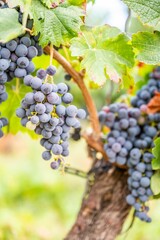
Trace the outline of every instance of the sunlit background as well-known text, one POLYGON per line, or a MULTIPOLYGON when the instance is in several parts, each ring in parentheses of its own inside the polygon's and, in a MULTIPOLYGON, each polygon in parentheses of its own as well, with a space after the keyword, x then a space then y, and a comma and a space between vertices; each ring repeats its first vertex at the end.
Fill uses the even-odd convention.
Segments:
MULTIPOLYGON (((51 170, 49 163, 41 159, 42 148, 37 140, 33 140, 26 134, 19 133, 15 136, 9 135, 0 140, 0 174, 1 178, 0 185, 0 240, 62 240, 70 229, 76 218, 81 202, 85 188, 85 179, 78 177, 65 174, 51 170)), ((128 11, 124 4, 118 0, 97 0, 95 5, 89 4, 87 10, 88 14, 86 19, 87 25, 93 26, 99 24, 108 24, 119 27, 123 32, 125 28, 125 22, 127 18, 128 11)), ((132 227, 126 232, 132 221, 132 213, 129 217, 125 224, 123 232, 116 240, 160 240, 160 230, 159 226, 160 218, 160 201, 151 201, 149 204, 151 209, 150 214, 154 221, 150 224, 143 223, 138 220, 135 220, 132 227)), ((87 171, 91 165, 89 158, 88 160, 85 142, 82 140, 78 143, 71 141, 70 156, 68 159, 68 164, 73 167, 87 171)), ((108 90, 106 85, 105 88, 96 92, 92 90, 92 93, 99 109, 106 101, 105 97, 108 90)), ((79 106, 82 100, 77 88, 71 82, 71 92, 77 96, 75 100, 79 106)), ((62 77, 61 72, 58 77, 62 77)))

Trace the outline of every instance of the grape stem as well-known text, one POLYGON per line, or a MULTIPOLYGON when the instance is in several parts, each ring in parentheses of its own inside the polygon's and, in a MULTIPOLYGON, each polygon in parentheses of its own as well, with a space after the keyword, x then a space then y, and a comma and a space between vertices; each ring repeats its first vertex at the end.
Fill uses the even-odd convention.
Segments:
POLYGON ((54 51, 53 44, 50 44, 50 65, 52 65, 52 61, 54 56, 54 51))

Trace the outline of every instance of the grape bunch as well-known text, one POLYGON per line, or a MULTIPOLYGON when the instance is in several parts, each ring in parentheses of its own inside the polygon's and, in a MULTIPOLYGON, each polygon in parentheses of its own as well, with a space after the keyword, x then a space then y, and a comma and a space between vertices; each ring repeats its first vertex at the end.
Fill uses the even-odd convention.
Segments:
MULTIPOLYGON (((33 65, 32 59, 36 56, 38 56, 42 54, 42 49, 39 45, 38 43, 39 35, 37 36, 32 36, 28 33, 26 33, 26 34, 17 38, 6 43, 0 43, 0 104, 8 99, 8 95, 6 91, 5 83, 11 81, 14 77, 21 78, 22 78, 35 70, 34 63, 33 65)), ((33 21, 29 19, 28 18, 27 24, 27 28, 32 29, 33 25, 33 21)), ((8 8, 8 5, 6 4, 2 1, 0 1, 0 8, 8 8)), ((23 14, 18 11, 19 13, 19 20, 22 24, 22 18, 23 14)))
POLYGON ((145 204, 149 198, 149 197, 153 195, 153 193, 150 187, 150 184, 151 178, 153 174, 151 163, 151 162, 153 158, 153 154, 148 151, 147 150, 143 152, 139 149, 137 148, 133 148, 130 152, 130 156, 128 162, 129 169, 128 171, 129 175, 128 182, 130 193, 126 198, 127 203, 135 208, 135 216, 136 216, 141 220, 147 222, 151 222, 151 218, 149 217, 148 217, 147 213, 149 209, 145 204))
POLYGON ((131 99, 131 104, 133 107, 137 107, 142 109, 143 110, 144 108, 154 96, 156 92, 160 92, 160 67, 158 67, 149 75, 149 79, 146 85, 144 85, 138 92, 137 90, 136 96, 131 99))
POLYGON ((126 199, 127 203, 131 205, 135 208, 135 215, 143 221, 150 222, 151 220, 147 215, 148 207, 145 206, 145 203, 148 199, 153 194, 150 187, 150 180, 153 174, 151 163, 153 156, 150 152, 150 150, 153 146, 153 140, 157 135, 159 130, 156 123, 153 127, 153 121, 149 121, 149 116, 142 114, 139 108, 131 108, 126 105, 122 103, 116 103, 103 108, 99 115, 99 119, 102 125, 102 132, 107 126, 109 133, 104 135, 105 144, 104 145, 104 149, 111 163, 116 163, 119 165, 127 165, 129 169, 128 171, 129 173, 128 184, 130 192, 126 199))
POLYGON ((7 118, 1 117, 0 118, 0 138, 4 137, 3 136, 3 133, 2 128, 8 125, 8 121, 7 118))
POLYGON ((54 161, 50 164, 53 169, 59 168, 58 167, 63 160, 63 157, 69 156, 69 151, 68 149, 69 145, 68 140, 70 136, 70 130, 71 128, 75 129, 80 128, 80 123, 78 119, 83 119, 87 116, 83 109, 77 109, 77 107, 71 104, 73 100, 72 94, 68 92, 68 88, 66 84, 62 83, 55 84, 51 83, 52 77, 56 72, 56 68, 54 66, 50 66, 45 70, 41 69, 37 71, 36 78, 30 75, 24 76, 24 84, 31 87, 33 91, 26 94, 24 98, 21 103, 21 107, 16 110, 16 115, 21 118, 21 124, 26 127, 35 131, 35 133, 42 136, 40 143, 46 150, 42 153, 42 158, 45 160, 50 160, 54 154, 54 161))
POLYGON ((34 43, 29 35, 28 34, 26 35, 10 41, 5 44, 0 43, 0 84, 4 84, 8 81, 12 80, 14 77, 21 78, 25 77, 27 75, 35 70, 34 63, 33 65, 32 59, 38 55, 38 51, 35 45, 32 45, 36 43, 34 43))
POLYGON ((142 115, 140 109, 136 108, 129 108, 128 105, 115 103, 110 105, 109 107, 104 107, 99 114, 99 119, 103 126, 107 126, 111 131, 105 136, 105 140, 104 149, 111 163, 116 163, 120 165, 128 164, 127 162, 130 152, 133 148, 144 149, 152 147, 152 142, 157 133, 157 129, 147 124, 145 116, 142 115))

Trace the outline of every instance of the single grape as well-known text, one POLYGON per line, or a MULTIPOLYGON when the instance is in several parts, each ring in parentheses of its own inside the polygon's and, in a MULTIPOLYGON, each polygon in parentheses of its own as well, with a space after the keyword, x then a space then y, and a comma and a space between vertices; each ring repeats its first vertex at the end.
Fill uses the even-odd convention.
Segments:
POLYGON ((28 48, 23 44, 19 44, 21 45, 18 45, 15 51, 16 55, 19 57, 25 57, 26 56, 28 52, 28 48))
POLYGON ((145 188, 149 186, 150 186, 150 179, 147 177, 142 177, 140 181, 141 186, 145 188))
POLYGON ((57 84, 58 89, 58 93, 63 94, 65 94, 68 90, 68 88, 66 84, 64 83, 61 83, 57 84))
POLYGON ((19 57, 17 60, 17 65, 21 68, 23 69, 24 67, 24 69, 27 68, 28 64, 29 66, 29 61, 27 57, 19 57))
POLYGON ((23 108, 20 108, 16 109, 16 116, 20 118, 24 118, 26 116, 26 112, 23 108))
POLYGON ((10 64, 8 60, 6 59, 0 59, 0 70, 3 71, 7 70, 9 68, 10 64))
POLYGON ((58 144, 54 144, 52 148, 52 151, 54 155, 61 155, 63 150, 62 146, 58 144))
MULTIPOLYGON (((65 93, 62 97, 62 101, 67 104, 71 103, 73 101, 73 97, 72 94, 68 93, 65 93)), ((82 114, 81 112, 80 114, 82 114)), ((80 110, 80 109, 79 108, 79 110, 80 110)), ((78 115, 77 116, 78 118, 78 115)))
POLYGON ((135 203, 135 198, 130 194, 131 195, 127 195, 126 200, 129 205, 134 205, 135 203))
POLYGON ((31 45, 31 39, 28 37, 25 36, 20 39, 20 43, 26 46, 26 47, 30 47, 31 45))
POLYGON ((51 65, 51 66, 48 67, 46 71, 48 75, 52 76, 55 75, 57 69, 56 68, 56 67, 51 65))
POLYGON ((50 160, 52 156, 50 152, 51 151, 44 151, 42 154, 42 158, 45 160, 50 160))
POLYGON ((38 52, 36 48, 37 47, 31 46, 29 48, 28 46, 28 51, 27 56, 30 60, 31 59, 37 56, 38 54, 38 52))
POLYGON ((40 69, 36 72, 38 73, 36 74, 38 78, 42 79, 46 79, 45 78, 47 75, 46 71, 44 69, 40 69))
POLYGON ((112 150, 116 153, 120 152, 121 150, 121 144, 120 144, 116 142, 116 144, 115 142, 112 146, 112 150))
POLYGON ((22 78, 26 76, 27 74, 27 73, 25 69, 17 68, 16 68, 14 72, 15 77, 20 78, 22 78))

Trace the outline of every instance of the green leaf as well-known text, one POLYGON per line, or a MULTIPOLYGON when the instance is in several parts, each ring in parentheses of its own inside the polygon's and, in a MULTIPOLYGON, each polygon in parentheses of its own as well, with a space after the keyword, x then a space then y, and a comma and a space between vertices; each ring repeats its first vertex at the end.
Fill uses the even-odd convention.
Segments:
POLYGON ((54 9, 49 9, 44 6, 40 1, 36 0, 32 1, 31 10, 33 16, 34 22, 34 28, 36 33, 40 32, 40 45, 45 46, 49 44, 47 43, 51 43, 56 46, 60 46, 60 44, 62 44, 67 43, 69 39, 74 37, 77 35, 81 25, 82 25, 82 21, 80 17, 81 16, 83 15, 82 12, 79 7, 74 6, 62 7, 58 7, 54 9))
POLYGON ((153 64, 151 65, 159 64, 160 62, 160 57, 159 53, 160 49, 160 32, 156 31, 154 33, 146 32, 139 32, 135 34, 133 34, 132 39, 132 44, 135 49, 136 49, 137 53, 137 59, 142 62, 144 62, 147 64, 153 64))
POLYGON ((156 171, 154 175, 152 176, 151 181, 151 188, 154 194, 154 195, 158 195, 160 192, 160 171, 156 171))
POLYGON ((23 132, 27 132, 31 136, 34 138, 37 138, 36 133, 35 135, 34 131, 31 131, 24 127, 20 125, 20 120, 16 115, 15 113, 17 108, 20 107, 20 103, 23 98, 28 91, 28 87, 27 87, 23 84, 21 84, 19 79, 14 79, 12 82, 8 83, 7 84, 7 92, 9 96, 7 100, 8 101, 3 102, 3 103, 1 106, 1 110, 2 116, 7 117, 9 120, 9 126, 8 126, 3 130, 7 130, 5 132, 11 133, 14 134, 18 133, 19 131, 23 132))
POLYGON ((0 9, 0 42, 7 42, 11 40, 24 33, 25 32, 23 27, 18 21, 18 12, 16 10, 7 8, 5 9, 0 9))
POLYGON ((160 30, 160 4, 159 0, 149 0, 151 1, 145 0, 123 0, 123 2, 127 4, 127 6, 131 9, 140 17, 141 21, 145 24, 147 24, 154 27, 156 30, 160 30))
POLYGON ((159 170, 160 168, 160 138, 157 138, 154 142, 155 147, 152 149, 152 154, 154 155, 154 159, 152 161, 152 168, 155 170, 159 170))
POLYGON ((121 85, 127 87, 133 83, 130 82, 132 78, 129 74, 128 67, 131 68, 134 64, 134 54, 128 38, 125 34, 120 33, 119 29, 106 25, 104 26, 97 27, 90 29, 88 28, 82 32, 80 36, 71 40, 71 48, 72 56, 83 57, 81 64, 81 68, 85 69, 91 80, 101 85, 105 82, 108 77, 115 82, 121 82, 121 85))

